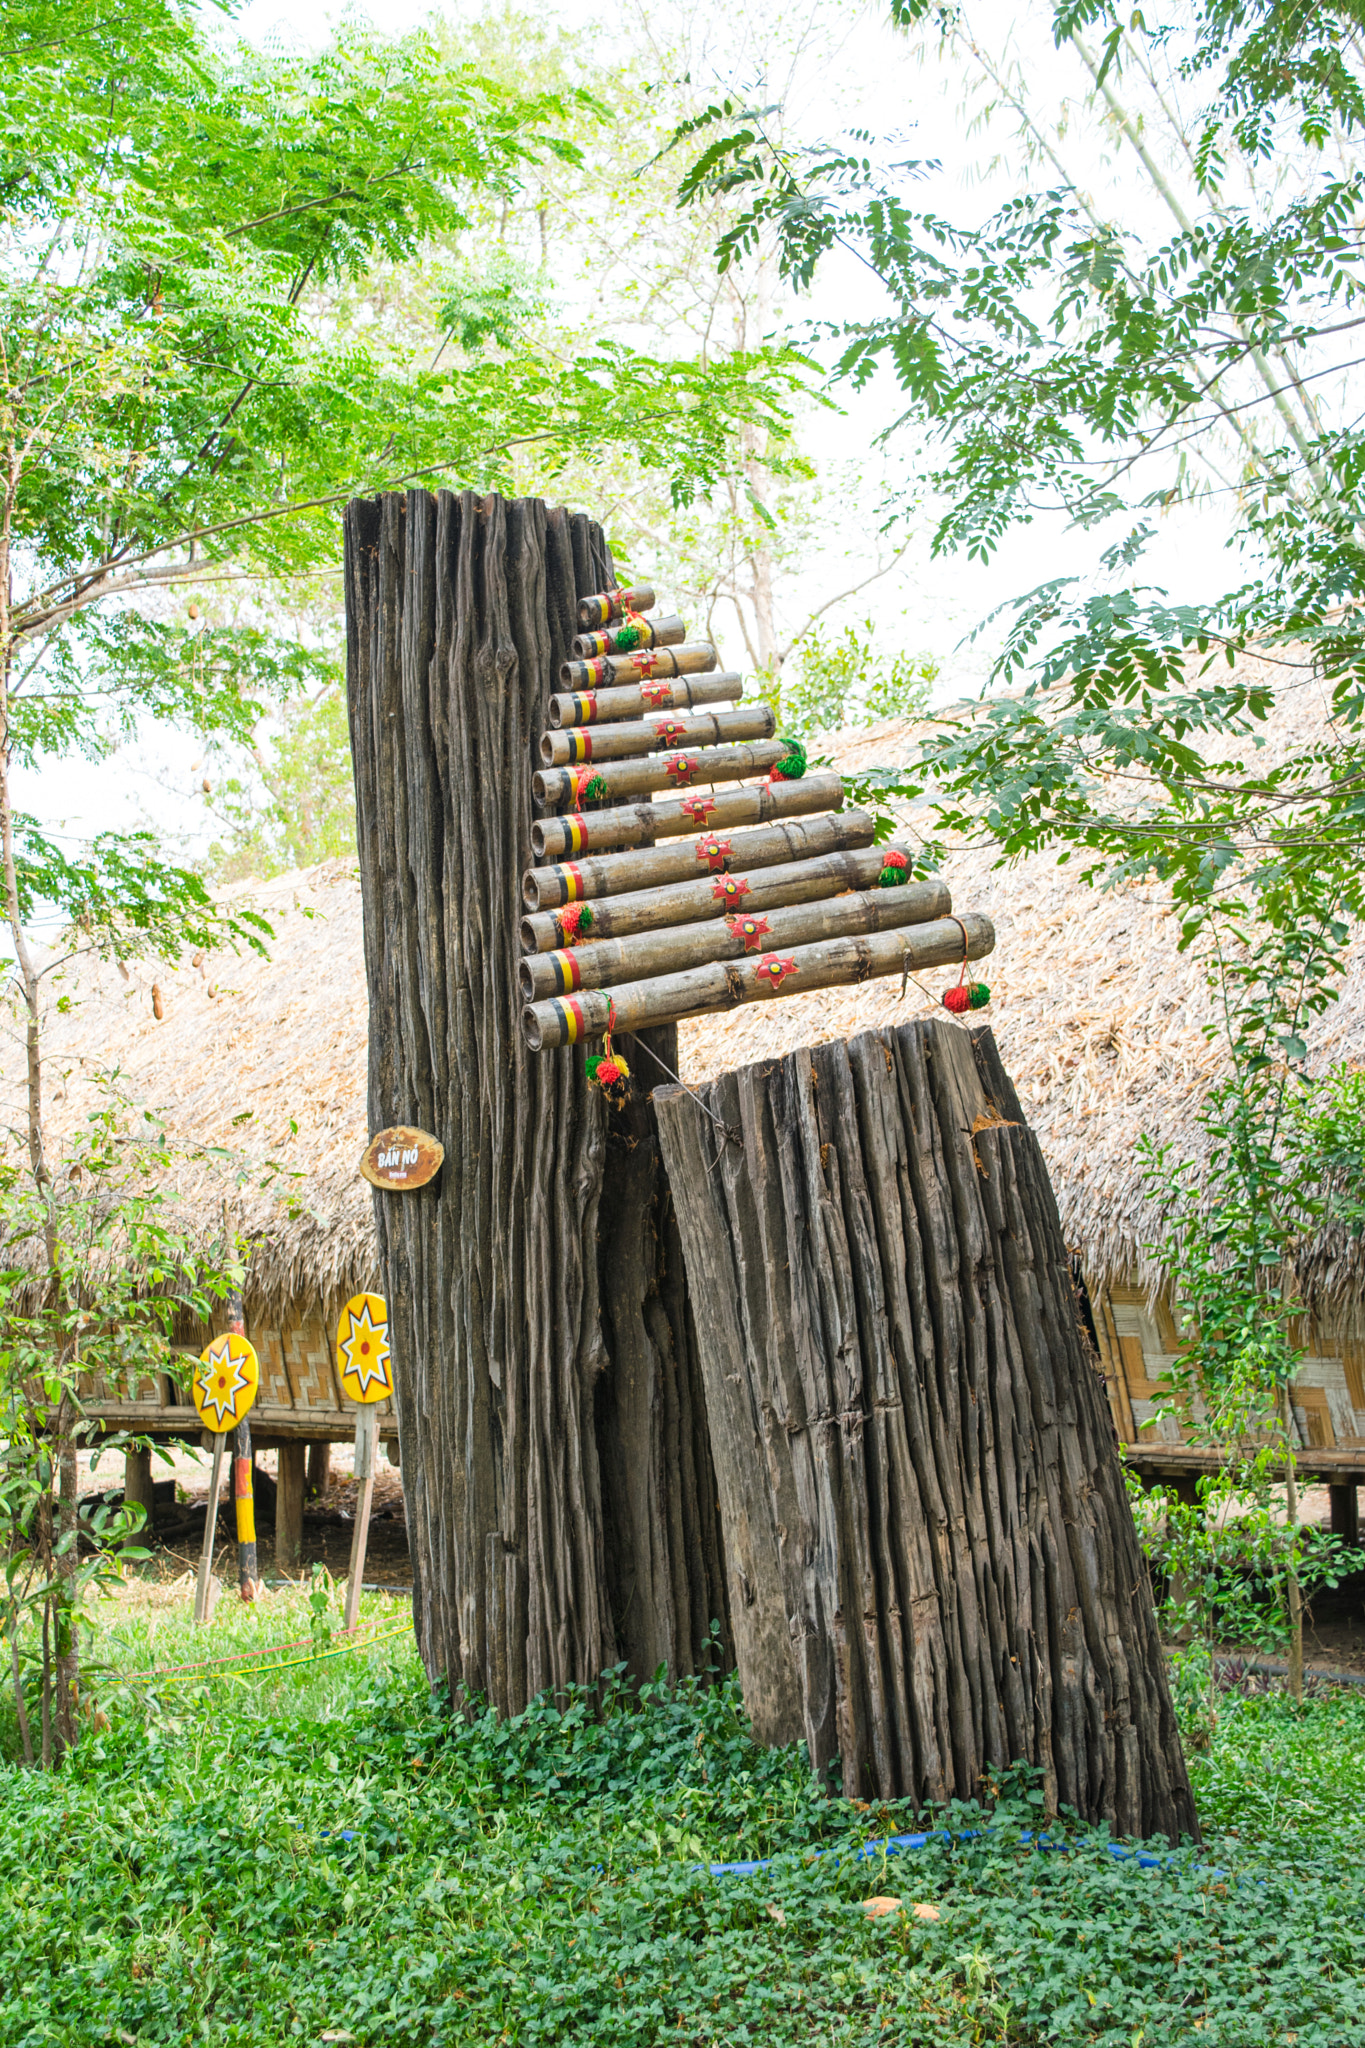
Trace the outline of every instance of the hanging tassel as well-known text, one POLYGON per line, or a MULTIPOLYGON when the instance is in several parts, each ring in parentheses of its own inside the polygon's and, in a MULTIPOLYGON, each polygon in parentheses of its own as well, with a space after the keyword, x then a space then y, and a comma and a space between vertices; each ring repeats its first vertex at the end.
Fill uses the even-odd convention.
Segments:
POLYGON ((878 885, 884 888, 904 884, 909 880, 910 864, 905 854, 892 847, 884 856, 883 865, 878 876, 878 885))
POLYGON ((591 904, 582 901, 555 912, 555 923, 562 945, 568 947, 576 946, 589 937, 594 919, 591 904))
POLYGON ((585 1073, 589 1084, 600 1089, 612 1107, 619 1110, 629 1098, 630 1071, 626 1061, 612 1049, 612 1033, 616 1019, 614 1000, 609 999, 608 1027, 605 1034, 602 1054, 589 1054, 585 1061, 585 1073))
POLYGON ((965 926, 960 919, 953 917, 952 921, 958 924, 963 940, 963 956, 958 981, 944 992, 941 999, 943 1005, 950 1013, 959 1014, 986 1007, 990 1000, 990 989, 986 984, 978 982, 968 983, 966 979, 968 960, 968 937, 965 926))

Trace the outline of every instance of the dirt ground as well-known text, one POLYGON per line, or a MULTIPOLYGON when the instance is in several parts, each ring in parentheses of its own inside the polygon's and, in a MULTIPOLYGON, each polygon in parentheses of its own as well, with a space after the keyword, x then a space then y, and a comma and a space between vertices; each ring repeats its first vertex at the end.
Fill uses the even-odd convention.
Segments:
MULTIPOLYGON (((332 1444, 328 1486, 324 1495, 305 1502, 301 1569, 278 1570, 274 1552, 274 1493, 278 1458, 273 1451, 257 1452, 255 1484, 258 1567, 263 1578, 307 1578, 313 1562, 322 1562, 335 1579, 347 1576, 356 1498, 353 1444, 332 1444)), ((201 1552, 212 1456, 198 1448, 177 1450, 169 1460, 153 1454, 152 1475, 157 1491, 151 1535, 152 1570, 157 1577, 171 1579, 197 1569, 201 1552)), ((412 1580, 400 1473, 381 1450, 376 1476, 364 1572, 365 1583, 408 1589, 412 1580)), ((121 1492, 123 1456, 106 1453, 91 1472, 88 1458, 81 1461, 81 1494, 121 1492)), ((235 1523, 231 1499, 220 1501, 214 1557, 215 1573, 226 1578, 235 1570, 235 1523)))

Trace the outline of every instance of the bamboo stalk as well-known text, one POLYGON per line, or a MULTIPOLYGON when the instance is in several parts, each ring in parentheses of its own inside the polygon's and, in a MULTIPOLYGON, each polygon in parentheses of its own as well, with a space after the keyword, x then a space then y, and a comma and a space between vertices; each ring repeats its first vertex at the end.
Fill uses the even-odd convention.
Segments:
POLYGON ((696 642, 670 647, 599 657, 590 661, 567 661, 560 665, 559 680, 565 691, 589 691, 605 685, 617 686, 645 680, 674 678, 717 670, 719 654, 711 642, 696 642))
POLYGON ((354 1465, 357 1493, 345 1608, 344 1633, 353 1634, 357 1624, 373 1499, 378 1438, 377 1404, 369 1402, 358 1408, 355 1433, 354 1465))
POLYGON ((691 709, 700 705, 739 700, 743 692, 742 676, 735 671, 671 678, 604 689, 551 695, 548 707, 548 724, 553 727, 599 724, 637 718, 648 713, 691 709))
POLYGON ((681 644, 686 638, 687 628, 681 617, 669 616, 657 620, 635 619, 627 620, 599 631, 582 633, 571 642, 571 653, 582 659, 591 659, 606 654, 628 652, 636 646, 655 647, 681 644))
MULTIPOLYGON (((875 829, 872 817, 858 808, 836 814, 767 825, 731 836, 706 831, 694 842, 664 845, 529 870, 523 875, 522 898, 529 912, 543 912, 581 900, 620 896, 629 891, 652 895, 656 887, 734 869, 746 871, 869 845, 875 829)), ((805 781, 807 787, 816 779, 808 774, 805 781)), ((546 943, 559 944, 557 936, 546 943)))
POLYGON ((585 629, 592 629, 620 619, 626 611, 643 612, 652 608, 656 601, 655 592, 651 586, 641 585, 615 589, 592 595, 580 601, 578 607, 579 624, 585 629))
POLYGON ((642 756, 664 748, 736 743, 771 738, 775 729, 775 714, 770 706, 758 703, 733 710, 692 716, 652 715, 646 719, 620 722, 599 731, 582 726, 545 732, 540 739, 541 758, 546 769, 642 756))
MULTIPOLYGON (((549 1049, 613 1031, 626 1033, 812 989, 859 983, 876 977, 961 963, 964 934, 955 917, 895 931, 825 940, 786 952, 711 964, 603 990, 556 997, 527 1006, 522 1012, 524 1032, 531 1050, 549 1049)), ((994 930, 986 915, 968 911, 960 921, 967 931, 967 958, 976 960, 994 949, 994 930)))
POLYGON ((210 1611, 209 1595, 226 1441, 226 1433, 215 1433, 205 1532, 196 1584, 194 1618, 197 1624, 207 1622, 210 1611))
MULTIPOLYGON (((691 858, 688 880, 625 894, 592 905, 590 936, 593 943, 718 918, 730 912, 821 900, 852 890, 875 886, 891 847, 840 851, 734 874, 728 859, 713 869, 706 859, 699 864, 707 871, 697 879, 698 859, 691 858)), ((563 922, 552 909, 523 917, 519 930, 523 949, 527 954, 548 953, 569 943, 563 922)), ((940 908, 925 915, 945 915, 952 906, 945 887, 940 908)), ((621 855, 618 860, 634 860, 640 856, 621 855)))
POLYGON ((844 894, 830 900, 780 905, 765 913, 743 901, 721 922, 646 932, 631 937, 525 956, 519 964, 519 989, 524 1002, 676 973, 715 961, 746 959, 827 939, 896 930, 942 918, 952 905, 945 885, 933 882, 844 894))
POLYGON ((655 839, 714 828, 758 823, 842 807, 844 792, 841 778, 831 771, 821 771, 796 781, 703 793, 581 815, 575 814, 538 820, 530 828, 533 855, 553 860, 611 848, 639 846, 655 839))
POLYGON ((679 750, 578 768, 551 768, 534 771, 531 790, 537 802, 548 805, 581 804, 584 800, 628 798, 666 789, 684 789, 738 781, 764 774, 777 766, 791 751, 789 742, 773 739, 745 745, 679 750))

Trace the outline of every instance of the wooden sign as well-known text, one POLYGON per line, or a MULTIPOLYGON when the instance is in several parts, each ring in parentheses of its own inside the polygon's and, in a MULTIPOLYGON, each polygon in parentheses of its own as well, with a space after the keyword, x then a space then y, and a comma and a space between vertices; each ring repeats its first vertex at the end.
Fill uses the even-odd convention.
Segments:
POLYGON ((393 1395, 386 1301, 378 1295, 367 1293, 352 1297, 343 1309, 337 1330, 336 1357, 342 1388, 347 1397, 359 1404, 373 1403, 393 1395))
POLYGON ((442 1164, 444 1153, 443 1145, 431 1134, 409 1127, 393 1127, 376 1134, 360 1160, 360 1172, 373 1186, 383 1189, 407 1191, 422 1187, 432 1179, 442 1164))
POLYGON ((214 1339, 204 1349, 192 1381, 192 1394, 196 1409, 205 1427, 219 1436, 236 1428, 243 1420, 255 1402, 259 1385, 259 1368, 254 1348, 244 1336, 230 1332, 214 1339))

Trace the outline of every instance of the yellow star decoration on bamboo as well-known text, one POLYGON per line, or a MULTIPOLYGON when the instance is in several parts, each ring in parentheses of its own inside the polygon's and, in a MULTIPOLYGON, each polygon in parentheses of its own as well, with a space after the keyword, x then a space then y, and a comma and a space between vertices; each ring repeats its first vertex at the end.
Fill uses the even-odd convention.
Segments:
POLYGON ((236 1427, 250 1410, 258 1391, 259 1373, 254 1349, 245 1338, 236 1333, 228 1333, 211 1341, 202 1354, 194 1377, 192 1390, 197 1411, 207 1426, 220 1434, 236 1427))
POLYGON ((380 1296, 366 1294, 352 1298, 342 1313, 337 1335, 337 1357, 343 1390, 351 1400, 363 1403, 373 1402, 391 1395, 393 1390, 387 1329, 387 1305, 380 1296))

